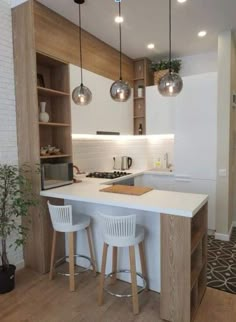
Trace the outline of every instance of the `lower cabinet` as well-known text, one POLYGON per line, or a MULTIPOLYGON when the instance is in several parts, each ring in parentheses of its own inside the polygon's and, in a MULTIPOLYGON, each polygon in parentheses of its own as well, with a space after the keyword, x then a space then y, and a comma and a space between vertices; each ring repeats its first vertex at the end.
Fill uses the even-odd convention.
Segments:
POLYGON ((154 189, 169 191, 183 192, 188 193, 206 194, 209 196, 208 207, 208 229, 215 230, 215 225, 216 203, 216 180, 211 180, 195 179, 187 177, 182 176, 182 177, 166 175, 150 174, 144 174, 135 178, 134 185, 146 186, 150 187, 154 189))
POLYGON ((135 185, 147 186, 153 188, 153 189, 169 191, 175 191, 174 183, 175 184, 174 176, 167 175, 149 174, 144 174, 144 175, 136 177, 135 180, 135 185))

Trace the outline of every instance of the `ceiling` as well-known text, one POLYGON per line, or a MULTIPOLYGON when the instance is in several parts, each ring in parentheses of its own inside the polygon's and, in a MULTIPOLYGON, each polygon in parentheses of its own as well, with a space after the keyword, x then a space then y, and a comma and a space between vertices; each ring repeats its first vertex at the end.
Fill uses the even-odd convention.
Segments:
MULTIPOLYGON (((217 50, 217 37, 219 33, 231 29, 236 31, 236 0, 188 0, 183 4, 178 3, 177 0, 172 0, 173 6, 173 56, 178 57, 192 55, 217 50), (207 30, 208 34, 205 38, 198 38, 197 33, 201 30, 207 30)), ((168 0, 122 0, 122 14, 125 20, 122 26, 123 52, 131 58, 148 57, 153 58, 166 56, 168 49, 168 0), (146 48, 147 43, 154 43, 156 47, 151 51, 146 48)), ((82 27, 89 32, 118 50, 118 25, 113 21, 118 12, 118 4, 113 0, 87 0, 82 6, 82 27)), ((40 0, 38 1, 50 8, 74 23, 78 24, 78 7, 73 0, 40 0)))

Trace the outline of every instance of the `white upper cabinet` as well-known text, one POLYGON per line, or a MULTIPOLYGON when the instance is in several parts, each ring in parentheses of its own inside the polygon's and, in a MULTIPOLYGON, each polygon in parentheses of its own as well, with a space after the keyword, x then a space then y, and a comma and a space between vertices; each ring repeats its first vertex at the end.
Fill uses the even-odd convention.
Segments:
POLYGON ((175 149, 174 154, 175 158, 175 162, 174 166, 176 175, 188 175, 193 178, 202 179, 207 179, 216 180, 216 161, 217 123, 217 73, 208 73, 198 75, 183 77, 184 87, 182 91, 173 101, 175 105, 176 116, 175 137, 175 149))
MULTIPOLYGON (((97 131, 118 132, 124 135, 133 134, 133 99, 132 95, 126 103, 119 103, 112 100, 110 96, 110 88, 113 82, 112 80, 101 76, 89 71, 84 70, 84 85, 90 89, 92 93, 92 101, 89 105, 82 107, 75 104, 71 98, 72 114, 72 134, 96 134, 97 131)), ((70 85, 71 93, 76 86, 80 85, 80 68, 74 65, 70 65, 70 85)))
POLYGON ((173 104, 173 98, 170 98, 161 96, 156 85, 152 86, 146 88, 146 132, 148 135, 161 134, 171 134, 175 133, 175 107, 173 104))

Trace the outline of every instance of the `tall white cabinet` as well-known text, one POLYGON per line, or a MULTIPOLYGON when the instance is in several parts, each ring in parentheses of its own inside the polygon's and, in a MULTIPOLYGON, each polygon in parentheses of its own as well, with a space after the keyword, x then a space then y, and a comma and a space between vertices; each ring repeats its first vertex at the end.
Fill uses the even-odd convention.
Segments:
POLYGON ((214 230, 215 228, 216 194, 216 171, 217 117, 217 73, 208 73, 183 77, 184 86, 182 92, 177 96, 173 98, 167 98, 161 97, 155 85, 147 89, 147 134, 164 134, 175 133, 174 164, 175 179, 174 190, 182 192, 203 193, 209 195, 209 207, 208 228, 214 230))
POLYGON ((161 134, 173 134, 175 131, 175 108, 173 98, 169 98, 161 96, 156 85, 152 86, 146 87, 146 135, 161 134))

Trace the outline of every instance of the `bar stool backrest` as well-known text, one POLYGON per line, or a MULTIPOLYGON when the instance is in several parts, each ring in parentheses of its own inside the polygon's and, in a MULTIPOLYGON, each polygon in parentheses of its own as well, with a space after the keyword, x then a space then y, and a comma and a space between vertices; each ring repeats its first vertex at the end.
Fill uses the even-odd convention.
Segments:
POLYGON ((104 222, 104 235, 108 237, 117 238, 131 238, 135 237, 136 221, 136 215, 120 216, 111 216, 102 214, 102 215, 104 222))
POLYGON ((62 206, 58 206, 50 204, 50 203, 48 200, 48 205, 51 219, 54 230, 62 231, 67 230, 67 228, 72 226, 72 206, 70 205, 62 206))

